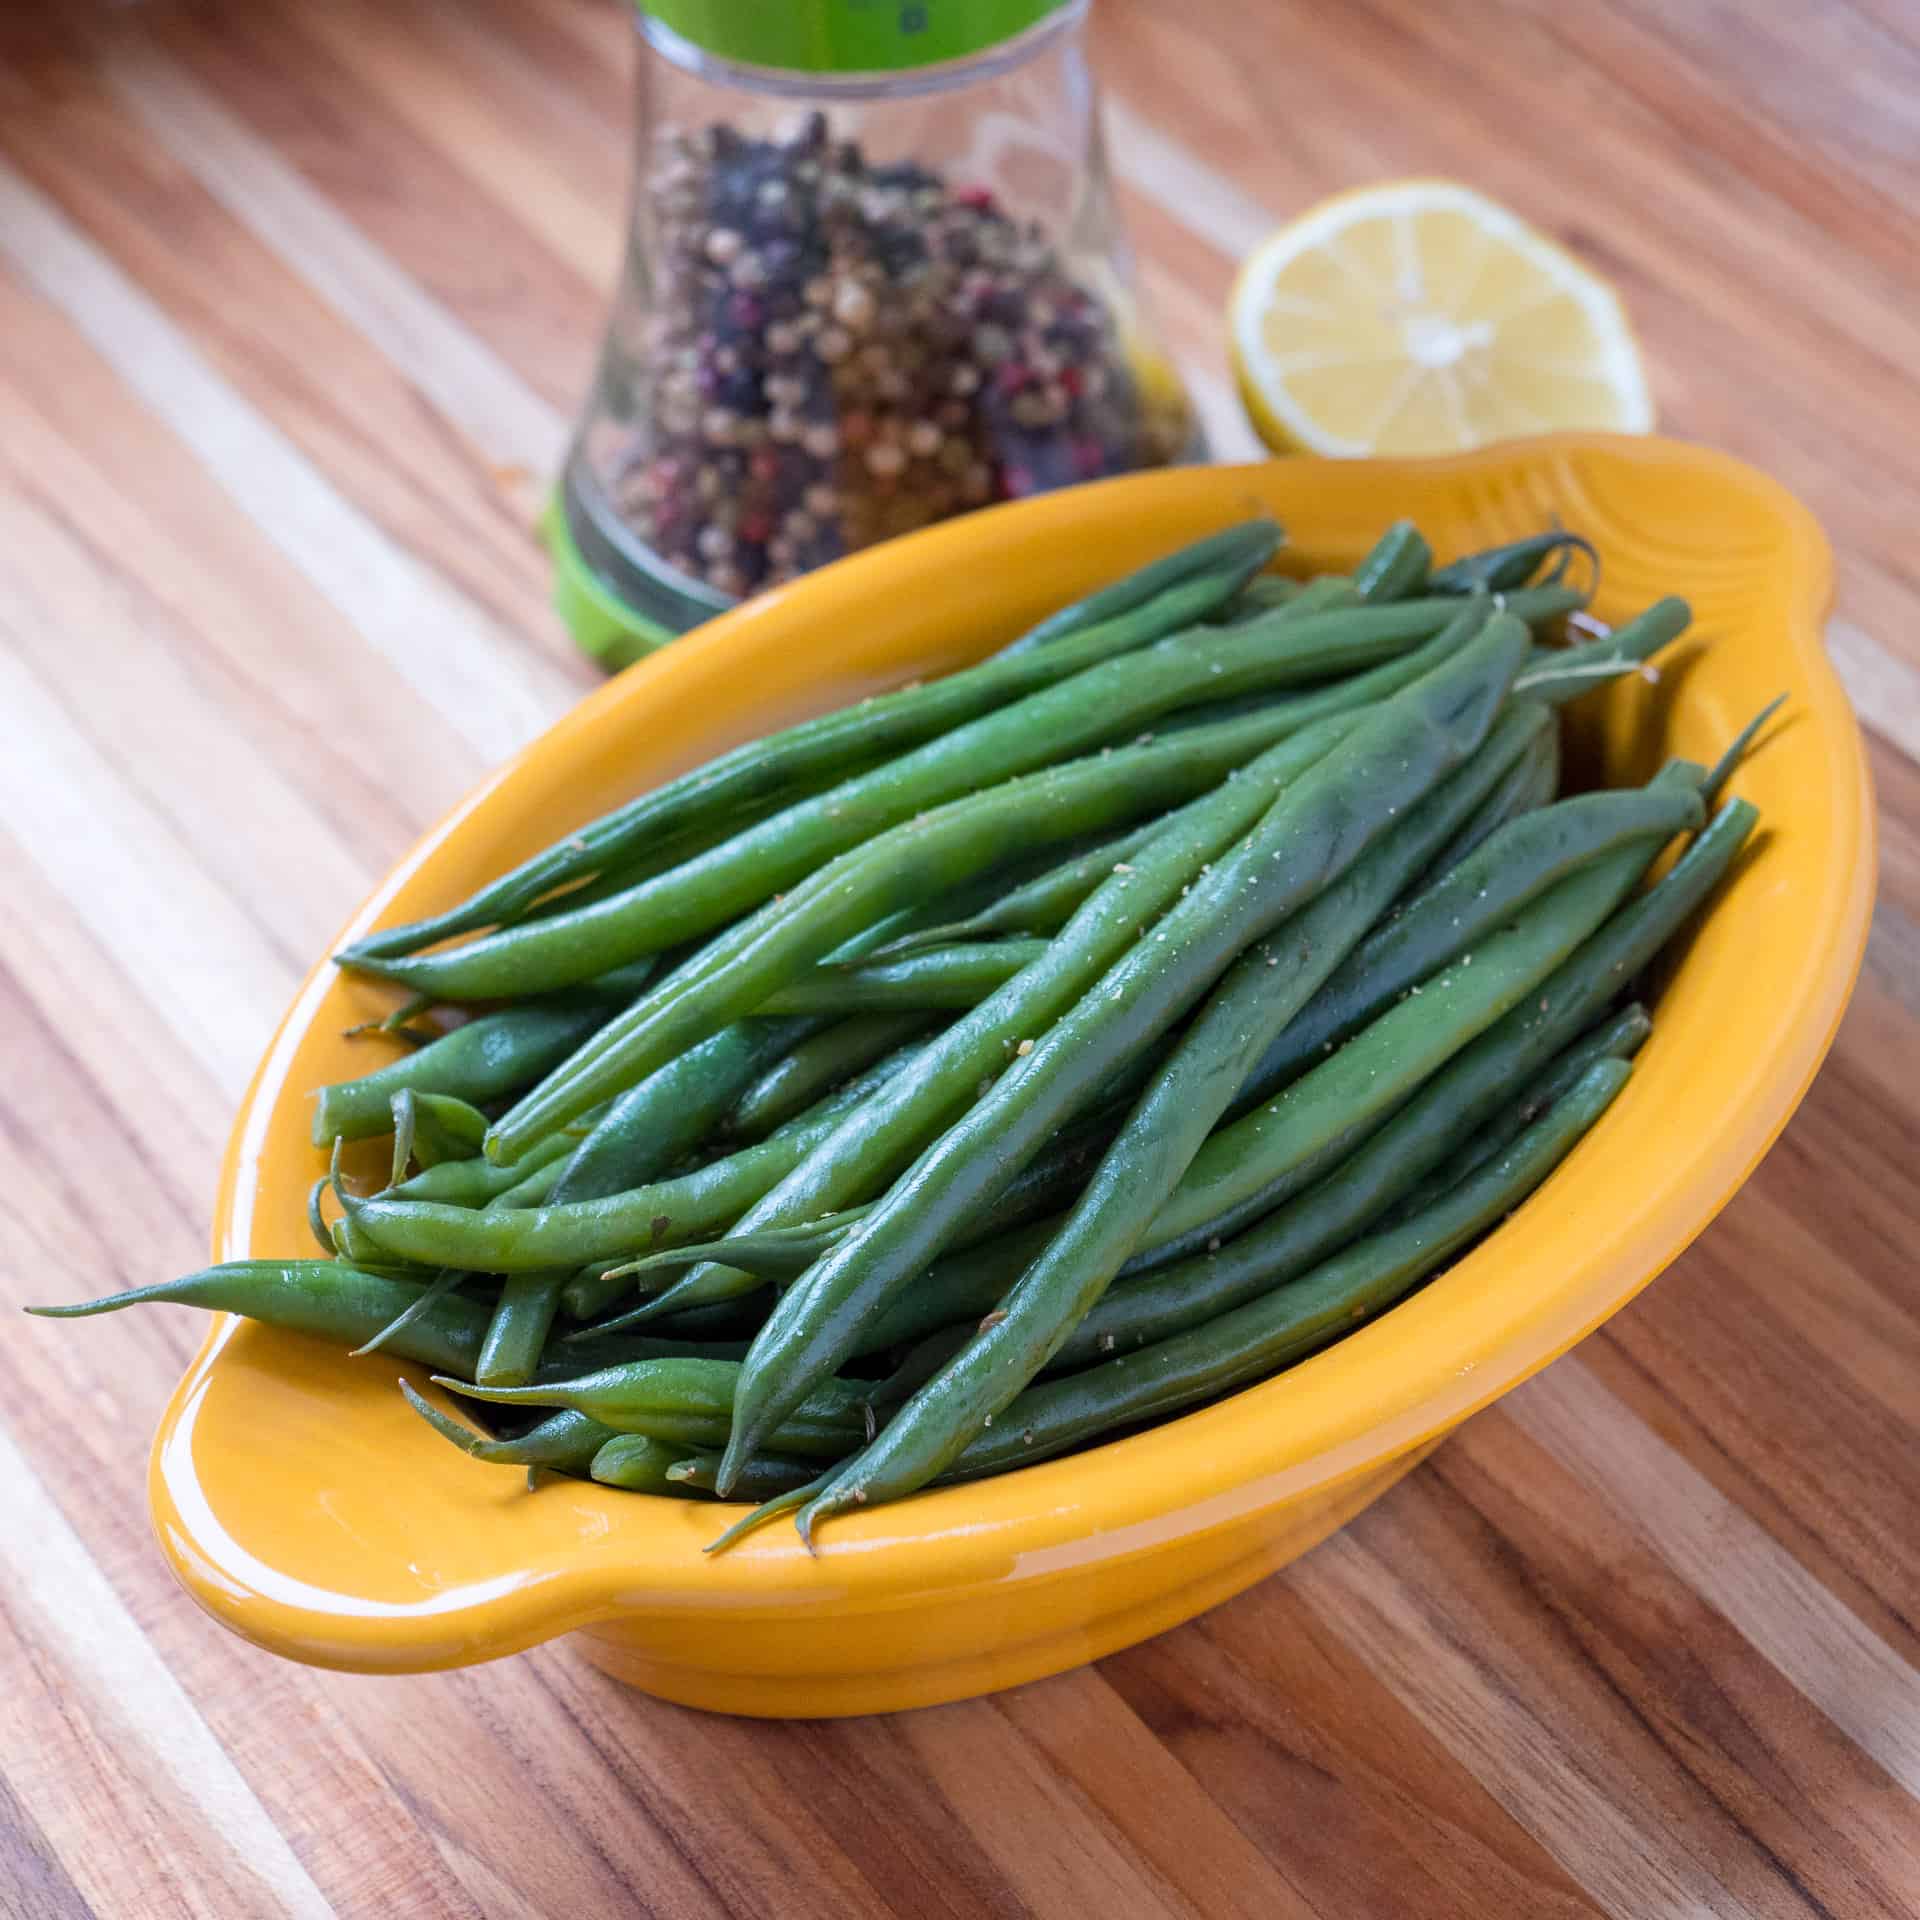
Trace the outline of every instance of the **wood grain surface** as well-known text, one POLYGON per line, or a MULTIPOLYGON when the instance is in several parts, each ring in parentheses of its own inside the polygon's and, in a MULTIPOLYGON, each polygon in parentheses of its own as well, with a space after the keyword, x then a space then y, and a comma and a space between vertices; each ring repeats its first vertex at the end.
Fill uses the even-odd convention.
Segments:
MULTIPOLYGON (((219 1632, 171 1585, 147 1530, 146 1439, 199 1330, 183 1313, 7 1328, 0 1361, 0 1904, 6 1916, 1043 1916, 1912 1916, 1920 1907, 1920 901, 1920 7, 1907 0, 1619 0, 1564 9, 1553 0, 1098 0, 1116 162, 1153 293, 1225 453, 1249 448, 1224 381, 1218 313, 1235 257, 1280 218, 1339 186, 1419 171, 1466 177, 1561 234, 1618 282, 1642 332, 1667 425, 1774 469, 1825 518, 1842 560, 1832 647, 1873 736, 1885 875, 1865 976, 1832 1058, 1784 1140, 1726 1215, 1664 1279, 1578 1352, 1477 1420, 1362 1520, 1290 1571, 1187 1627, 1087 1670, 990 1700, 880 1721, 782 1725, 708 1719, 629 1695, 561 1646, 464 1674, 390 1681, 304 1671, 219 1632)), ((198 1265, 227 1117, 296 977, 373 878, 484 770, 592 684, 552 617, 530 520, 591 362, 626 186, 630 29, 616 0, 231 0, 222 4, 11 3, 0 17, 0 1278, 8 1303, 98 1290, 198 1265)))

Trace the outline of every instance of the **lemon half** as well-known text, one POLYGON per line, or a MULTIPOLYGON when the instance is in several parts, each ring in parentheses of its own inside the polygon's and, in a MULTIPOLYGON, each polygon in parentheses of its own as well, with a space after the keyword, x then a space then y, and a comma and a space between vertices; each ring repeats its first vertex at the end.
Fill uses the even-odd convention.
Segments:
POLYGON ((1438 180, 1409 180, 1355 190, 1326 201, 1264 242, 1244 264, 1228 302, 1231 351, 1242 395, 1261 437, 1274 449, 1347 456, 1444 452, 1569 427, 1647 432, 1655 415, 1640 356, 1618 297, 1604 281, 1514 214, 1466 187, 1438 180))

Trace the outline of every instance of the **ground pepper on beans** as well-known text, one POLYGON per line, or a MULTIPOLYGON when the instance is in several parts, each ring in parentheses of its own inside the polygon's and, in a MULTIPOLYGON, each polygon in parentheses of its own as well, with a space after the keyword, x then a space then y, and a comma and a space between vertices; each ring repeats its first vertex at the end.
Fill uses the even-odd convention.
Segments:
POLYGON ((1015 220, 986 189, 954 185, 916 162, 870 163, 858 143, 833 138, 817 113, 788 138, 755 138, 723 125, 664 138, 648 189, 659 278, 643 341, 639 419, 617 462, 613 496, 624 519, 670 565, 726 595, 779 583, 852 550, 978 505, 1172 460, 1192 433, 1183 403, 1150 393, 1127 360, 1109 306, 1070 275, 1056 247, 1036 225, 1015 220))

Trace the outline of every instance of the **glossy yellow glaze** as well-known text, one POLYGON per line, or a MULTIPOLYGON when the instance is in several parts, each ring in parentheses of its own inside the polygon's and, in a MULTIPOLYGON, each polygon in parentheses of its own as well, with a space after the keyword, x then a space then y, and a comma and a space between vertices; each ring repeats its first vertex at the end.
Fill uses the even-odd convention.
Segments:
MULTIPOLYGON (((815 1559, 781 1526, 706 1560, 717 1509, 553 1481, 529 1497, 518 1473, 468 1462, 407 1412, 385 1359, 353 1360, 301 1338, 222 1320, 175 1395, 156 1441, 151 1486, 158 1532, 179 1577, 210 1612, 257 1643, 302 1660, 359 1670, 414 1671, 484 1660, 580 1628, 589 1657, 653 1693, 725 1711, 818 1715, 930 1704, 1053 1672, 1176 1624, 1304 1551, 1387 1487, 1449 1428, 1548 1362, 1652 1280, 1732 1195, 1789 1117, 1828 1045, 1859 965, 1874 880, 1868 779, 1853 716, 1820 648, 1830 557, 1810 516, 1772 481, 1720 455, 1660 440, 1569 435, 1429 463, 1291 461, 1140 476, 982 513, 864 554, 731 614, 616 679, 486 784, 402 864, 342 935, 428 911, 643 786, 771 726, 982 654, 1046 611, 1148 556, 1261 507, 1287 523, 1296 571, 1350 564, 1391 516, 1413 516, 1445 555, 1536 529, 1554 515, 1594 537, 1607 563, 1599 610, 1619 617, 1667 590, 1689 594, 1698 622, 1654 687, 1636 681, 1589 700, 1576 732, 1616 778, 1638 777, 1670 751, 1710 761, 1762 702, 1785 690, 1793 704, 1735 783, 1764 809, 1766 830, 1662 987, 1655 1033, 1621 1099, 1545 1190, 1485 1244, 1401 1307, 1277 1380, 1115 1446, 833 1522, 815 1559)), ((318 1164, 307 1134, 310 1090, 365 1067, 365 1054, 339 1037, 376 999, 323 962, 295 1000, 238 1117, 218 1203, 218 1259, 305 1252, 304 1194, 318 1164)))

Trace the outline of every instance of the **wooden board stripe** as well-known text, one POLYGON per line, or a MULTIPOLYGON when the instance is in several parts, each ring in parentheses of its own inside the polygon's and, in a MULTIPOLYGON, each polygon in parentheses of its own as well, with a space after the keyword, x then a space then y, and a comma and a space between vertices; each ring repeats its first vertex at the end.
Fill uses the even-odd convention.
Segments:
POLYGON ((402 679, 436 701, 484 759, 503 758, 563 711, 573 695, 566 682, 411 555, 391 544, 375 524, 339 494, 273 425, 245 405, 150 299, 11 166, 0 162, 0 257, 85 334, 150 408, 188 444, 233 498, 255 516, 264 533, 356 626, 402 679))
POLYGON ((1602 1494, 1650 1541, 1675 1570, 1844 1733, 1876 1760, 1909 1795, 1920 1796, 1920 1676, 1757 1524, 1616 1400, 1579 1360, 1572 1358, 1511 1396, 1504 1409, 1526 1432, 1602 1494))
MULTIPOLYGON (((0 1557, 11 1570, 5 1609, 29 1613, 59 1652, 63 1671, 82 1685, 92 1731, 121 1748, 120 1760, 191 1802, 228 1857, 220 1863, 221 1879, 249 1913, 289 1915, 290 1920, 326 1920, 334 1911, 165 1664, 160 1660, 101 1573, 88 1551, 4 1431, 0 1431, 0 1557)), ((86 1889, 93 1852, 68 1833, 62 1855, 67 1872, 86 1889)), ((44 1830, 52 1824, 52 1809, 39 1813, 44 1830)))
POLYGON ((1604 1912, 1615 1915, 1713 1916, 1713 1920, 1766 1920, 1766 1910, 1733 1893, 1714 1864, 1698 1857, 1692 1835, 1643 1818, 1637 1780, 1613 1746, 1584 1739, 1578 1717, 1557 1718, 1521 1670, 1468 1619, 1451 1610, 1452 1594, 1427 1588, 1418 1554, 1382 1555, 1349 1534, 1331 1540, 1297 1571, 1303 1592, 1435 1735, 1557 1859, 1604 1912))
POLYGON ((138 43, 107 48, 101 72, 115 95, 134 111, 176 162, 379 348, 400 373, 495 464, 519 466, 535 486, 556 468, 569 424, 475 336, 445 311, 276 152, 162 52, 138 43))
POLYGON ((181 1037, 235 1101, 251 1078, 262 1045, 299 976, 291 960, 275 952, 266 933, 212 884, 179 834, 132 795, 95 743, 48 697, 11 642, 0 653, 0 800, 12 833, 41 849, 46 871, 106 951, 139 956, 136 978, 152 1013, 181 1037))

